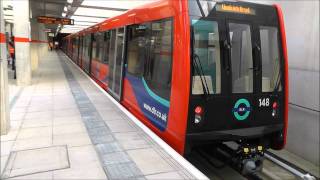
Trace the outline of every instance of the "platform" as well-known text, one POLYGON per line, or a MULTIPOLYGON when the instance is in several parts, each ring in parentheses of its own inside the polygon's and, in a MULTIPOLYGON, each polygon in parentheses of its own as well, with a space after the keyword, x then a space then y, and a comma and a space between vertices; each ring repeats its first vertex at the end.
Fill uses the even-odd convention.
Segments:
POLYGON ((18 179, 146 179, 196 179, 195 173, 174 158, 136 124, 82 72, 73 64, 69 60, 63 53, 49 52, 47 56, 40 61, 39 69, 33 75, 33 85, 19 88, 11 82, 10 86, 11 128, 9 134, 1 137, 1 178, 18 179))

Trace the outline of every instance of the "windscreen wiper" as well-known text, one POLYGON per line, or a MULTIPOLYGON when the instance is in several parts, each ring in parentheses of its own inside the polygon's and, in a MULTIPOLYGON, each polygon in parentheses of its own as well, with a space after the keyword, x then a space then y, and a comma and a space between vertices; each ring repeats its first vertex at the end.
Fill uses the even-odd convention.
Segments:
POLYGON ((210 94, 208 86, 204 73, 200 59, 198 55, 194 53, 193 58, 193 65, 195 69, 196 70, 198 75, 199 75, 203 90, 203 92, 206 98, 207 96, 208 98, 209 92, 210 94))
POLYGON ((193 66, 197 72, 198 76, 199 75, 203 91, 204 94, 207 99, 209 93, 209 89, 205 78, 202 66, 200 59, 200 58, 194 51, 195 38, 194 37, 194 28, 195 27, 191 26, 191 34, 192 46, 191 44, 192 52, 192 56, 193 66))
POLYGON ((278 92, 281 82, 281 76, 282 78, 281 73, 279 70, 279 72, 276 80, 276 84, 274 88, 273 93, 274 95, 277 91, 278 92))

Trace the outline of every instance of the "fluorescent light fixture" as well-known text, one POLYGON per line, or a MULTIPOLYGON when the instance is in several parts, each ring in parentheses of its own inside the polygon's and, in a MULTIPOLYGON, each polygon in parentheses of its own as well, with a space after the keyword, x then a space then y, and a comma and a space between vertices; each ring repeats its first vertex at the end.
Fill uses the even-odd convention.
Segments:
POLYGON ((5 15, 9 15, 13 16, 14 15, 13 10, 4 10, 3 13, 5 15))
MULTIPOLYGON (((121 14, 124 12, 120 11, 106 10, 101 9, 89 8, 80 7, 75 11, 74 15, 86 15, 90 16, 105 17, 113 17, 121 14)), ((108 1, 103 1, 106 2, 108 1)))
POLYGON ((101 3, 101 0, 84 0, 81 5, 94 6, 106 7, 115 8, 128 9, 132 9, 139 6, 150 3, 154 2, 155 0, 119 0, 107 0, 102 2, 104 3, 101 3))
POLYGON ((66 13, 64 11, 62 14, 63 17, 66 17, 66 13))
POLYGON ((96 22, 88 22, 78 21, 74 21, 74 25, 84 25, 91 26, 97 24, 96 22))
POLYGON ((5 21, 10 23, 14 23, 14 21, 10 19, 5 19, 5 21))
POLYGON ((63 29, 59 32, 62 33, 75 33, 80 31, 82 30, 76 29, 63 29))
POLYGON ((2 1, 3 3, 3 7, 6 7, 13 6, 13 2, 10 0, 6 0, 2 1))
POLYGON ((91 17, 79 16, 74 15, 70 18, 73 19, 76 21, 84 21, 96 23, 97 22, 101 22, 107 19, 105 18, 95 18, 91 17))
POLYGON ((64 11, 67 11, 68 10, 66 6, 64 7, 64 11))
POLYGON ((73 2, 73 0, 67 0, 67 3, 72 4, 73 2))

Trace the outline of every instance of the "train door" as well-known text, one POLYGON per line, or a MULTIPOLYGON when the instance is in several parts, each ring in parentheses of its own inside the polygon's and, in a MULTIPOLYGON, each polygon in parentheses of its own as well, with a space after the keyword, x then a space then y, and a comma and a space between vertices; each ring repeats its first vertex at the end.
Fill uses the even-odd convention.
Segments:
POLYGON ((227 55, 224 60, 226 65, 225 72, 226 70, 227 78, 228 91, 230 94, 230 101, 231 103, 228 109, 232 109, 231 119, 235 122, 245 121, 247 123, 241 123, 248 127, 253 126, 255 117, 256 106, 256 102, 253 94, 257 93, 258 81, 259 72, 257 68, 258 62, 260 60, 253 50, 254 48, 258 48, 258 43, 257 37, 252 24, 249 22, 239 20, 231 19, 226 19, 226 37, 224 47, 227 52, 227 55))
POLYGON ((125 32, 125 28, 119 28, 117 29, 111 30, 111 39, 110 54, 112 57, 109 56, 109 70, 110 68, 109 75, 109 80, 108 89, 111 94, 118 100, 120 101, 121 99, 122 84, 123 74, 124 52, 125 32))

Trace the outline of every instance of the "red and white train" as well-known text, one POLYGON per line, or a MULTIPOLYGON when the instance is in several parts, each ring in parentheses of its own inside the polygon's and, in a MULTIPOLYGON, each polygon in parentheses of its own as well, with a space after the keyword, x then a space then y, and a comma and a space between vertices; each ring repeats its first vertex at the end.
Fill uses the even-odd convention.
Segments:
POLYGON ((118 16, 107 19, 103 22, 66 37, 63 43, 63 49, 70 58, 87 73, 102 87, 131 112, 142 122, 182 155, 188 154, 193 147, 205 144, 217 144, 229 141, 237 142, 240 147, 247 146, 254 147, 259 151, 270 148, 275 149, 282 149, 286 143, 286 138, 288 123, 288 62, 284 22, 281 8, 277 5, 266 5, 243 2, 239 2, 191 0, 161 0, 128 11, 118 16))

